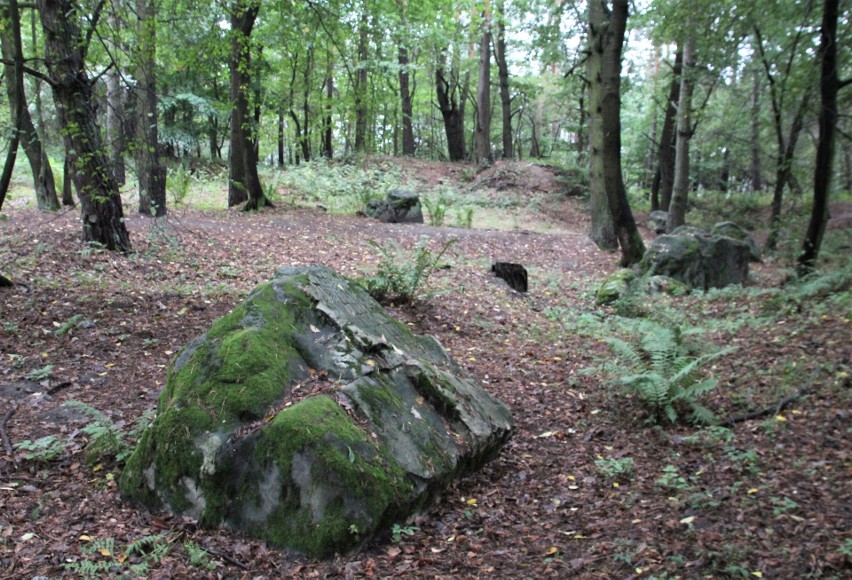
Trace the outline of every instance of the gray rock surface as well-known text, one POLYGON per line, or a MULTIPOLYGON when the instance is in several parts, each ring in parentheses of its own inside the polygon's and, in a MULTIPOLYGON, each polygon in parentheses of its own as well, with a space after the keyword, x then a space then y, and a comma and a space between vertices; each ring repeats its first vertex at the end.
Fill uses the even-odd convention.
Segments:
POLYGON ((386 200, 374 200, 369 202, 365 210, 366 215, 374 218, 385 223, 424 223, 421 205, 418 194, 400 190, 389 190, 386 200))
POLYGON ((727 222, 721 222, 714 225, 710 233, 711 236, 723 236, 742 241, 748 246, 750 255, 751 262, 762 262, 761 252, 758 244, 754 237, 746 230, 735 223, 729 221, 727 222))
POLYGON ((324 267, 282 268, 270 282, 258 286, 244 302, 177 354, 158 404, 158 416, 130 458, 120 480, 121 492, 131 501, 193 517, 207 527, 224 525, 243 530, 277 545, 316 557, 329 557, 355 548, 367 539, 418 512, 455 479, 475 469, 494 456, 514 432, 510 412, 456 364, 434 338, 416 336, 394 319, 358 285, 324 267))
POLYGON ((749 247, 745 242, 725 236, 713 235, 693 226, 681 226, 670 234, 657 237, 646 252, 640 267, 644 274, 668 276, 686 284, 691 288, 707 289, 745 282, 748 276, 750 253, 749 247))

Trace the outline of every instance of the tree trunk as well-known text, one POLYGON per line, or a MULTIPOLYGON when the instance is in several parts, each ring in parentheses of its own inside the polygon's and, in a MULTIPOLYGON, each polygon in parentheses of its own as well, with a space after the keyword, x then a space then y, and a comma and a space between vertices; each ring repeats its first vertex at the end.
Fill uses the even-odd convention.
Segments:
POLYGON ((668 209, 670 205, 674 181, 675 153, 677 104, 680 98, 680 92, 683 58, 683 47, 681 43, 677 48, 672 73, 672 78, 664 116, 664 120, 659 142, 658 161, 657 168, 652 186, 651 199, 652 210, 668 209))
POLYGON ((10 106, 12 114, 12 129, 5 161, 0 179, 0 209, 2 209, 11 181, 17 156, 20 135, 23 127, 24 97, 25 93, 24 89, 23 74, 24 62, 20 26, 20 15, 16 1, 11 1, 8 9, 9 25, 12 42, 12 53, 13 59, 11 80, 14 85, 12 92, 18 96, 14 101, 10 100, 10 106))
POLYGON ((446 77, 445 69, 446 63, 446 51, 441 58, 445 60, 436 67, 436 89, 438 104, 443 118, 450 161, 455 162, 464 161, 466 157, 464 123, 464 108, 459 106, 459 98, 464 98, 461 92, 458 80, 458 70, 453 66, 450 72, 450 79, 446 77))
POLYGON ((358 31, 358 68, 355 86, 355 141, 354 145, 356 153, 366 153, 366 136, 368 120, 367 100, 368 64, 368 16, 365 7, 359 20, 358 31))
POLYGON ((285 134, 284 132, 285 127, 283 110, 279 109, 277 116, 277 161, 278 167, 284 167, 284 162, 285 134))
POLYGON ((329 159, 333 158, 333 133, 332 110, 332 103, 334 94, 333 73, 333 63, 329 55, 327 59, 325 86, 326 91, 326 95, 322 155, 329 159))
MULTIPOLYGON (((0 33, 0 44, 2 44, 2 54, 5 61, 4 72, 8 99, 12 115, 12 124, 16 126, 16 114, 21 113, 19 139, 30 164, 38 208, 42 211, 54 211, 60 208, 53 174, 48 157, 31 117, 24 93, 18 94, 18 88, 23 89, 23 82, 19 86, 15 77, 16 46, 15 33, 20 33, 19 21, 15 30, 15 24, 3 27, 0 33)), ((5 20, 11 21, 10 8, 4 7, 0 9, 0 16, 5 20)))
POLYGON ((751 191, 763 191, 760 142, 760 76, 755 69, 751 99, 751 167, 750 171, 751 177, 751 191))
POLYGON ((475 136, 475 144, 476 160, 480 165, 493 163, 493 156, 491 151, 490 132, 491 111, 490 94, 490 71, 491 25, 490 0, 486 0, 482 14, 482 33, 479 52, 479 76, 476 95, 477 109, 475 136))
POLYGON ((604 137, 602 121, 604 92, 603 75, 603 62, 606 57, 605 52, 610 47, 606 37, 610 30, 608 19, 609 11, 601 0, 592 0, 589 4, 589 52, 587 62, 587 76, 589 80, 589 175, 591 220, 590 229, 590 237, 599 248, 607 250, 614 250, 618 248, 618 241, 605 187, 604 166, 604 137))
POLYGON ((792 167, 798 139, 804 126, 804 118, 810 99, 810 90, 807 90, 800 101, 792 122, 786 139, 781 136, 779 144, 778 157, 776 161, 776 177, 773 189, 773 197, 771 205, 769 234, 766 243, 766 249, 772 251, 776 249, 779 233, 784 190, 788 184, 792 186, 792 167))
POLYGON ((88 46, 77 25, 81 21, 76 4, 68 0, 38 0, 37 4, 45 35, 46 61, 60 125, 65 128, 64 135, 66 151, 73 152, 75 168, 72 172, 81 205, 84 240, 101 244, 110 250, 126 252, 131 250, 130 239, 124 221, 124 216, 117 184, 104 148, 92 103, 92 80, 88 76, 85 61, 88 46))
POLYGON ((592 0, 589 4, 589 39, 590 45, 589 68, 592 133, 596 134, 593 140, 599 147, 592 150, 593 156, 600 158, 591 162, 600 168, 603 189, 617 240, 622 252, 621 265, 627 267, 640 261, 644 254, 644 246, 628 203, 621 165, 620 89, 622 50, 628 14, 628 0, 613 0, 611 12, 605 0, 592 0))
MULTIPOLYGON (((410 86, 409 55, 407 44, 410 37, 408 13, 408 0, 397 0, 397 5, 400 15, 402 32, 397 39, 399 72, 398 74, 400 98, 402 117, 402 155, 412 157, 415 153, 415 145, 413 129, 413 106, 410 86)), ((396 144, 393 152, 396 154, 396 144)), ((394 134, 396 136, 396 127, 394 134)))
POLYGON ((667 232, 671 232, 676 228, 685 224, 689 187, 689 147, 692 131, 691 120, 694 80, 696 36, 691 32, 685 42, 683 53, 683 68, 677 114, 677 135, 675 155, 674 186, 668 210, 667 232))
MULTIPOLYGON (((118 187, 124 186, 126 179, 125 163, 123 155, 125 147, 125 133, 124 120, 125 116, 124 105, 124 92, 121 82, 121 75, 116 62, 105 74, 106 96, 105 130, 107 150, 118 187)), ((109 25, 115 35, 116 39, 120 38, 124 24, 120 15, 127 8, 122 6, 124 0, 114 0, 108 14, 109 25)), ((119 45, 119 51, 123 49, 119 45)))
POLYGON ((495 46, 495 58, 498 68, 500 101, 501 99, 503 159, 514 159, 511 105, 511 99, 509 89, 509 73, 506 55, 505 26, 505 0, 498 0, 496 5, 497 31, 495 46))
POLYGON ((157 9, 155 0, 136 0, 137 27, 136 108, 136 112, 138 120, 137 129, 139 144, 136 150, 136 160, 139 190, 139 214, 158 217, 166 215, 166 167, 161 163, 158 136, 158 102, 155 71, 156 61, 156 27, 157 9))
POLYGON ((231 121, 230 168, 228 205, 231 207, 246 202, 243 210, 250 211, 262 209, 266 205, 270 205, 263 192, 257 170, 257 157, 253 139, 256 129, 253 125, 248 98, 249 92, 246 87, 252 87, 251 74, 251 57, 250 36, 260 8, 260 0, 237 0, 231 7, 230 95, 232 104, 231 121))
POLYGON ((814 195, 810 221, 803 243, 803 252, 798 258, 798 271, 802 275, 812 271, 816 264, 829 215, 829 198, 833 169, 836 129, 838 115, 837 102, 838 93, 842 85, 838 77, 837 52, 837 27, 839 16, 839 0, 824 0, 820 42, 818 53, 820 64, 820 93, 821 101, 819 117, 819 133, 814 173, 814 195))
POLYGON ((66 153, 64 158, 63 171, 62 202, 62 206, 73 207, 75 204, 73 194, 73 177, 74 165, 70 154, 66 153))

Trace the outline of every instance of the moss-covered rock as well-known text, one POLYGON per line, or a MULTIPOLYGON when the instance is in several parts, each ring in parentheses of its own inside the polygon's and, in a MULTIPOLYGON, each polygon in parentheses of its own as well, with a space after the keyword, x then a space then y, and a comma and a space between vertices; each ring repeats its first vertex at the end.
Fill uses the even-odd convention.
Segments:
POLYGON ((320 558, 351 550, 379 531, 413 515, 457 478, 489 460, 511 436, 514 426, 509 412, 457 366, 434 338, 415 336, 367 295, 361 287, 323 267, 282 269, 271 282, 258 286, 243 303, 180 351, 169 371, 166 386, 158 402, 158 416, 127 463, 119 484, 122 492, 130 501, 191 516, 207 527, 225 525, 248 532, 274 544, 320 558), (302 398, 309 384, 314 396, 302 398))
POLYGON ((657 237, 646 252, 640 265, 643 274, 667 276, 683 283, 692 288, 706 289, 725 286, 744 282, 748 278, 750 250, 745 242, 725 236, 711 235, 701 229, 690 226, 681 226, 668 235, 657 237))

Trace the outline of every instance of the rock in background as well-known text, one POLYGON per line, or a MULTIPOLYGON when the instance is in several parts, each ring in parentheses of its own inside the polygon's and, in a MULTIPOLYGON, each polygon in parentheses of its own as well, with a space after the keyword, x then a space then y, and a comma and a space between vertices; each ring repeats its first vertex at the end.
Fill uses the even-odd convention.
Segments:
POLYGON ((365 210, 366 215, 385 223, 424 223, 419 195, 415 193, 398 190, 389 191, 385 200, 374 200, 369 202, 365 210))
POLYGON ((515 429, 509 411, 464 372, 433 337, 417 337, 393 318, 360 287, 323 266, 281 269, 271 282, 258 286, 242 305, 214 323, 209 331, 186 346, 176 357, 158 404, 158 415, 126 465, 120 481, 121 492, 131 501, 197 518, 204 527, 227 525, 312 557, 327 557, 353 549, 378 532, 415 515, 455 479, 481 466, 496 454, 515 429))
POLYGON ((661 275, 673 278, 686 284, 691 288, 707 289, 741 283, 748 279, 749 263, 752 253, 746 242, 723 235, 711 234, 692 226, 681 226, 670 234, 657 237, 646 252, 640 267, 641 271, 650 275, 661 275))

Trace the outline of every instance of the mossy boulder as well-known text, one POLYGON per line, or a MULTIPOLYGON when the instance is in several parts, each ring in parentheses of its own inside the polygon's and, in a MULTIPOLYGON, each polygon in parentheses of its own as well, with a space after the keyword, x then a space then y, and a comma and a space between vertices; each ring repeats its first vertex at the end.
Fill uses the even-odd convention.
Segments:
POLYGON ((214 323, 207 333, 188 344, 175 358, 159 401, 157 418, 141 439, 119 480, 122 493, 129 501, 195 518, 205 527, 228 526, 312 557, 328 557, 354 549, 380 531, 415 514, 456 479, 493 458, 515 429, 509 411, 463 371, 434 338, 416 336, 394 319, 359 286, 323 267, 282 268, 270 282, 258 286, 240 306, 214 323))
POLYGON ((727 221, 715 224, 710 233, 711 236, 722 236, 738 240, 743 242, 749 247, 749 259, 753 262, 762 262, 760 247, 754 237, 746 230, 734 222, 727 221))
POLYGON ((371 200, 367 205, 365 212, 368 217, 372 217, 386 223, 424 223, 421 204, 418 194, 402 190, 390 190, 385 200, 371 200))
POLYGON ((707 289, 741 283, 747 279, 749 270, 750 250, 748 245, 743 241, 726 236, 709 234, 699 228, 688 226, 681 226, 668 235, 663 235, 655 239, 644 255, 640 268, 643 274, 668 276, 685 284, 692 288, 707 289))

